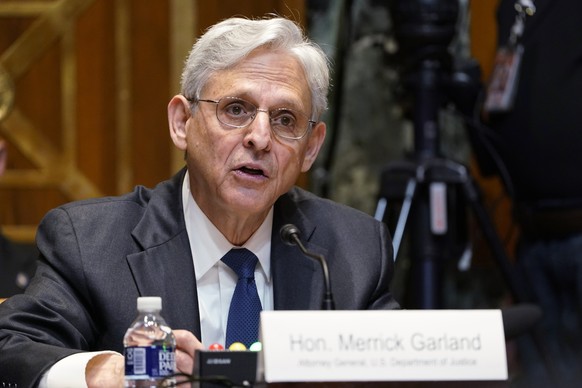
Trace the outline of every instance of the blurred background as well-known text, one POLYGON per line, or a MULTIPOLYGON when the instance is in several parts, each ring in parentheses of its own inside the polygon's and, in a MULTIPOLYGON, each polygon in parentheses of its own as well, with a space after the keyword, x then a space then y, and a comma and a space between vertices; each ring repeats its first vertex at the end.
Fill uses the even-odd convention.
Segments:
MULTIPOLYGON (((414 147, 413 124, 403 104, 400 64, 389 2, 368 0, 244 0, 199 1, 193 0, 1 0, 0 5, 0 136, 7 142, 8 162, 6 173, 0 179, 0 227, 4 235, 17 242, 32 243, 37 224, 49 209, 72 200, 125 193, 137 185, 151 186, 169 177, 183 165, 182 156, 172 146, 167 130, 166 107, 170 97, 179 91, 179 76, 184 59, 193 42, 209 25, 231 16, 261 17, 268 13, 288 16, 302 24, 309 36, 320 44, 330 57, 334 68, 330 107, 324 119, 328 124, 328 137, 318 163, 298 184, 326 197, 373 214, 377 205, 381 173, 387 165, 406 156, 414 147)), ((447 307, 493 307, 503 303, 505 288, 479 230, 469 221, 463 228, 463 234, 471 240, 472 262, 469 270, 459 273, 454 257, 452 275, 445 283, 447 307)), ((445 104, 439 119, 441 136, 440 145, 445 157, 467 165, 484 191, 483 203, 490 214, 507 253, 511 256, 516 233, 509 216, 509 202, 497 178, 482 178, 475 164, 464 120, 445 104)), ((495 1, 459 0, 458 18, 450 49, 453 59, 478 65, 480 81, 485 81, 491 71, 496 46, 495 1)), ((393 287, 397 293, 405 276, 397 276, 393 287)), ((406 251, 399 263, 400 271, 406 271, 406 251)))

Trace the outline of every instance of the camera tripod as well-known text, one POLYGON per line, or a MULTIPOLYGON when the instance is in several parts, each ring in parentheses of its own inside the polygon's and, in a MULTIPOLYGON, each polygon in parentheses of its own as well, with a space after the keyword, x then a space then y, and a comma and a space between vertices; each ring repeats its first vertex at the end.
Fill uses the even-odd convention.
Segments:
POLYGON ((419 63, 416 71, 411 78, 415 81, 410 83, 413 99, 412 107, 415 136, 414 153, 411 159, 390 163, 382 173, 379 197, 375 218, 389 224, 387 206, 393 199, 402 203, 393 235, 394 261, 397 258, 406 228, 411 230, 409 234, 411 263, 410 270, 410 282, 415 287, 408 287, 410 308, 429 309, 442 308, 441 292, 443 264, 446 259, 450 235, 448 204, 459 194, 461 203, 471 209, 516 304, 528 300, 523 282, 516 272, 506 254, 502 243, 483 204, 480 189, 465 166, 449 159, 439 156, 438 147, 439 138, 438 117, 442 96, 443 71, 438 60, 425 59, 419 63))
MULTIPOLYGON (((525 280, 515 269, 507 256, 503 245, 483 204, 480 189, 465 166, 439 155, 439 114, 444 102, 449 100, 465 116, 470 116, 476 106, 480 88, 480 70, 477 64, 478 75, 465 72, 453 72, 452 60, 448 48, 456 31, 456 23, 459 7, 459 0, 388 0, 393 18, 395 37, 399 44, 399 52, 395 57, 402 64, 401 75, 403 87, 412 98, 408 109, 414 125, 414 153, 410 159, 390 163, 382 172, 375 218, 391 226, 390 217, 394 210, 388 206, 392 200, 401 204, 393 235, 394 261, 398 256, 405 232, 409 230, 408 236, 410 263, 409 276, 406 286, 406 302, 403 307, 413 309, 443 309, 442 298, 444 263, 451 254, 451 229, 448 220, 459 221, 454 217, 449 217, 448 205, 461 203, 462 215, 466 217, 464 210, 470 208, 483 234, 515 304, 527 303, 531 300, 525 280)), ((530 326, 529 335, 552 379, 558 381, 554 361, 547 356, 540 329, 530 326)))
MULTIPOLYGON (((503 245, 483 204, 480 188, 464 165, 438 155, 438 118, 439 104, 435 103, 440 92, 439 69, 432 61, 423 61, 413 79, 421 81, 413 83, 414 106, 415 152, 411 159, 389 163, 382 173, 379 196, 375 218, 390 225, 389 201, 402 202, 394 229, 393 237, 394 261, 398 258, 405 231, 409 228, 410 260, 410 276, 407 286, 407 309, 442 309, 442 277, 447 254, 447 245, 450 232, 448 222, 449 216, 447 208, 450 200, 460 193, 462 206, 470 208, 489 246, 515 304, 527 304, 530 300, 525 282, 514 268, 506 254, 503 245)), ((529 333, 535 349, 539 354, 553 380, 558 381, 554 361, 548 358, 541 338, 544 334, 534 327, 529 333)))
POLYGON ((452 234, 449 225, 449 218, 448 204, 454 205, 453 199, 459 197, 463 210, 470 207, 476 219, 515 302, 520 303, 528 300, 523 282, 515 271, 482 203, 480 190, 465 166, 441 156, 439 150, 439 113, 445 102, 450 101, 463 113, 467 115, 474 110, 481 86, 479 65, 454 72, 449 45, 456 33, 456 23, 459 11, 459 0, 390 0, 390 11, 393 16, 395 38, 398 42, 399 51, 394 57, 400 64, 401 83, 411 103, 405 106, 414 124, 414 152, 411 158, 389 164, 382 174, 375 218, 391 226, 387 211, 390 201, 394 200, 402 203, 393 235, 394 259, 396 260, 405 231, 409 228, 410 256, 410 282, 414 287, 408 287, 410 308, 431 309, 442 308, 441 293, 441 277, 444 271, 443 263, 450 252, 452 234))

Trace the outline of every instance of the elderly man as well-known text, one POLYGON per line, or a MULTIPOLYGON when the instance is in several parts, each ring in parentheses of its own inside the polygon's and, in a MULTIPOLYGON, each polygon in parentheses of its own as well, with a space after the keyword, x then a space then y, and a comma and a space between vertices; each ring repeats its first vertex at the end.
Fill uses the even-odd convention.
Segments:
POLYGON ((327 257, 337 309, 389 309, 399 307, 388 290, 393 270, 391 245, 386 227, 368 215, 317 197, 294 186, 299 174, 310 169, 325 139, 326 125, 318 119, 325 109, 329 78, 328 63, 322 51, 305 38, 295 23, 283 18, 256 20, 232 18, 211 27, 194 45, 183 71, 181 93, 170 100, 168 109, 170 135, 175 145, 185 153, 186 168, 153 189, 139 187, 125 196, 72 203, 49 212, 39 226, 37 242, 41 255, 39 270, 25 294, 0 306, 1 379, 7 384, 58 386, 67 378, 86 380, 89 386, 120 386, 123 382, 123 334, 134 318, 136 297, 154 294, 163 298, 163 315, 177 337, 176 361, 179 372, 191 373, 195 350, 216 342, 227 343, 229 308, 238 277, 222 258, 234 249, 246 248, 257 261, 254 277, 261 309, 302 310, 320 308, 324 291, 320 265, 280 239, 281 226, 292 223, 301 231, 306 248, 327 257))

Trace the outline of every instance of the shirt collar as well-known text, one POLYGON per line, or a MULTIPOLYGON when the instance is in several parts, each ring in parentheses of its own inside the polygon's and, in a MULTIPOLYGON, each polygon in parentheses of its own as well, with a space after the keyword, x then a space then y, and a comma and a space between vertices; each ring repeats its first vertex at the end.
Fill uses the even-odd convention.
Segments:
MULTIPOLYGON (((204 276, 211 268, 215 266, 228 251, 234 247, 214 225, 199 207, 191 194, 190 188, 189 173, 185 173, 182 188, 183 209, 187 232, 193 257, 195 272, 197 281, 204 276)), ((270 267, 271 237, 273 220, 273 206, 261 225, 243 246, 255 254, 258 258, 261 268, 267 281, 271 282, 270 267)))

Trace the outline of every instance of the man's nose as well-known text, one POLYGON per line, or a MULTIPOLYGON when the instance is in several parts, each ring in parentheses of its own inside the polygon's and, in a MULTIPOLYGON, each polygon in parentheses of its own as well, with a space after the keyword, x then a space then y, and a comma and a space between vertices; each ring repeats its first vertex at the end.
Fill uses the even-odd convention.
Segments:
POLYGON ((272 132, 270 116, 268 110, 262 109, 257 109, 254 116, 253 120, 249 126, 245 139, 245 144, 252 145, 258 149, 270 149, 272 138, 272 132), (263 115, 258 113, 266 113, 263 115))

